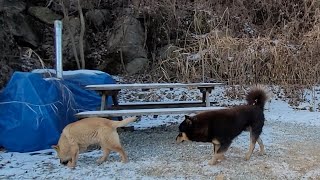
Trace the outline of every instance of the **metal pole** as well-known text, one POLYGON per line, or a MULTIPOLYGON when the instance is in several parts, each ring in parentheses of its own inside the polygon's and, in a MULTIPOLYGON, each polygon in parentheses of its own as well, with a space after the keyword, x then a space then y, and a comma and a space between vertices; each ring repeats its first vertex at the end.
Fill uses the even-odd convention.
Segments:
POLYGON ((54 21, 55 33, 55 51, 56 59, 55 57, 56 63, 56 77, 60 79, 64 78, 63 77, 63 73, 62 56, 62 22, 60 20, 56 20, 54 21))

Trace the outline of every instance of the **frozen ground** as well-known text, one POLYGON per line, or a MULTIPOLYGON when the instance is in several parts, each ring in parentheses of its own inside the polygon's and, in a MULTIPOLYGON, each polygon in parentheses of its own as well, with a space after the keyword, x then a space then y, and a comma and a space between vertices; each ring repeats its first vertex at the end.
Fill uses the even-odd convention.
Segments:
MULTIPOLYGON (((311 112, 307 110, 294 110, 285 102, 274 97, 265 112, 267 120, 261 137, 266 147, 266 155, 259 156, 256 149, 250 161, 245 161, 244 157, 249 145, 248 133, 244 132, 234 141, 226 155, 226 160, 214 166, 208 165, 208 161, 211 157, 212 145, 208 143, 201 143, 189 142, 181 144, 175 144, 175 140, 178 130, 178 125, 182 120, 182 115, 171 115, 154 118, 150 116, 142 118, 140 122, 132 123, 136 130, 132 132, 119 130, 120 138, 129 158, 129 162, 125 164, 119 162, 119 156, 113 152, 107 162, 98 167, 95 162, 102 152, 97 150, 80 155, 77 167, 72 170, 59 164, 54 151, 50 149, 31 153, 22 153, 0 152, 0 179, 238 179, 320 179, 320 132, 320 112, 311 112)), ((151 92, 122 92, 121 101, 132 101, 136 97, 141 101, 146 99, 158 101, 183 100, 197 100, 199 95, 197 90, 187 91, 183 89, 171 91, 165 89, 151 92)), ((224 97, 225 88, 217 88, 211 96, 212 101, 216 101, 219 105, 238 104, 244 102, 224 97)), ((310 109, 311 103, 304 103, 302 109, 310 109)))

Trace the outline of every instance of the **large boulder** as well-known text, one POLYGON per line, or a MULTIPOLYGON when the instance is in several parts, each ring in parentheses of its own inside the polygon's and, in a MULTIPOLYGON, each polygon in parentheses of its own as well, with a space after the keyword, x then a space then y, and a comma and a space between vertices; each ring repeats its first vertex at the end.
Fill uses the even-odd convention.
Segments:
POLYGON ((29 21, 31 21, 28 16, 26 16, 20 13, 8 13, 7 15, 6 22, 8 25, 11 32, 15 37, 19 44, 27 46, 36 47, 38 46, 39 40, 35 32, 28 22, 29 21))
POLYGON ((22 0, 0 0, 0 12, 18 13, 19 13, 25 10, 26 8, 26 3, 22 0))
POLYGON ((96 29, 98 30, 102 30, 105 26, 112 23, 112 19, 110 11, 109 11, 105 9, 95 9, 88 11, 85 15, 85 16, 89 26, 91 25, 92 26, 96 29))
POLYGON ((149 61, 147 58, 135 58, 135 59, 126 64, 126 69, 127 73, 131 75, 131 74, 135 74, 140 72, 148 65, 149 61))
POLYGON ((13 73, 13 71, 11 67, 7 65, 8 64, 4 61, 0 59, 0 92, 1 90, 6 84, 10 78, 13 73))
POLYGON ((147 52, 144 47, 145 41, 145 34, 141 24, 137 19, 131 16, 122 16, 116 20, 115 24, 113 28, 114 29, 108 41, 107 47, 110 51, 110 54, 120 67, 122 63, 127 64, 134 60, 138 58, 143 58, 143 61, 138 60, 140 63, 130 63, 134 66, 136 64, 138 65, 132 69, 138 71, 142 70, 147 63, 145 63, 145 59, 147 59, 147 52), (144 62, 143 65, 141 65, 141 62, 144 62))
MULTIPOLYGON (((65 8, 70 12, 77 12, 78 10, 78 0, 63 0, 65 8)), ((80 3, 83 10, 86 10, 93 9, 98 5, 100 1, 84 0, 80 0, 80 3)), ((58 12, 63 13, 62 8, 60 4, 60 1, 51 1, 51 9, 55 11, 56 12, 58 12)))
POLYGON ((55 13, 48 8, 47 7, 33 6, 28 9, 28 13, 41 21, 47 24, 54 24, 54 21, 57 20, 61 20, 63 18, 62 16, 55 13))
POLYGON ((6 16, 2 16, 3 20, 3 22, 6 26, 6 28, 10 29, 10 33, 15 37, 19 44, 36 47, 38 46, 38 38, 32 27, 29 25, 29 21, 30 21, 29 17, 25 15, 22 13, 26 8, 26 4, 24 1, 18 0, 0 0, 0 14, 2 11, 5 15, 6 16))
MULTIPOLYGON (((65 69, 77 69, 76 62, 73 50, 73 48, 71 39, 71 35, 74 39, 74 42, 76 47, 77 53, 77 55, 80 61, 80 55, 79 46, 80 34, 81 26, 80 22, 80 18, 76 17, 69 17, 69 22, 68 24, 65 18, 63 20, 63 41, 62 45, 63 51, 63 65, 65 69), (71 30, 71 34, 69 34, 69 32, 67 28, 67 26, 70 26, 71 30)), ((86 39, 84 39, 84 51, 86 48, 86 39)))
MULTIPOLYGON (((0 56, 0 89, 4 87, 10 78, 13 72, 17 70, 28 70, 28 65, 34 66, 34 62, 31 62, 33 59, 26 63, 26 57, 22 55, 23 53, 22 46, 37 47, 39 43, 39 39, 32 26, 30 23, 32 21, 30 17, 22 13, 26 10, 26 5, 25 1, 21 0, 0 0, 0 13, 6 16, 0 16, 0 52, 3 52, 2 56, 0 56)), ((39 63, 38 60, 35 64, 39 63)))

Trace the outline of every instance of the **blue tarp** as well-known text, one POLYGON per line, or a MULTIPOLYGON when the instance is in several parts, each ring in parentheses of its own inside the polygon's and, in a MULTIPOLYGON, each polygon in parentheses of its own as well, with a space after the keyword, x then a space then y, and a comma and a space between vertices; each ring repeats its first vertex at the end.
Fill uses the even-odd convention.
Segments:
POLYGON ((60 136, 62 129, 68 124, 76 120, 74 114, 80 111, 87 110, 96 110, 100 105, 101 100, 99 95, 92 91, 85 90, 83 87, 89 84, 108 84, 115 83, 111 76, 105 73, 91 74, 85 74, 77 73, 65 76, 63 80, 52 78, 44 80, 41 74, 21 72, 15 72, 6 87, 0 93, 0 145, 9 151, 20 152, 28 152, 51 148, 51 145, 56 144, 60 136))

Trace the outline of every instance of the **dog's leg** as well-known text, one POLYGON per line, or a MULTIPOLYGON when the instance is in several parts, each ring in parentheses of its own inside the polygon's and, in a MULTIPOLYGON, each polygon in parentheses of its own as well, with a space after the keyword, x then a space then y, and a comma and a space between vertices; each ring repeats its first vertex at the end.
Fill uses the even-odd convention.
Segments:
POLYGON ((246 153, 245 160, 249 160, 252 154, 255 147, 256 140, 253 138, 251 138, 250 146, 249 147, 249 151, 246 153))
MULTIPOLYGON (((217 152, 221 146, 220 144, 213 144, 214 152, 213 150, 213 155, 217 154, 217 152)), ((223 155, 219 156, 217 160, 224 160, 225 158, 224 154, 221 154, 223 155)))
POLYGON ((212 158, 209 162, 209 165, 214 165, 219 161, 217 160, 221 160, 225 159, 224 153, 226 152, 229 147, 231 143, 232 142, 228 143, 230 142, 226 143, 220 144, 214 144, 214 153, 212 158))
POLYGON ((111 150, 110 149, 106 147, 102 147, 103 151, 103 156, 97 160, 97 162, 99 165, 106 161, 109 155, 111 150))
POLYGON ((76 165, 79 154, 79 147, 76 145, 74 145, 72 146, 70 152, 71 150, 71 159, 68 163, 67 166, 71 168, 74 168, 76 165))
MULTIPOLYGON (((260 155, 264 155, 265 153, 263 142, 259 136, 257 140, 257 141, 259 145, 260 149, 260 155)), ((247 129, 246 130, 250 132, 250 138, 251 140, 252 132, 252 128, 251 127, 247 127, 247 129)))
POLYGON ((217 163, 218 159, 215 159, 215 154, 216 156, 218 149, 219 151, 220 146, 221 146, 219 141, 217 139, 213 139, 212 141, 213 145, 213 151, 212 158, 209 162, 209 165, 213 165, 217 163))
POLYGON ((217 152, 219 149, 221 145, 219 144, 214 144, 213 142, 213 153, 212 158, 209 162, 209 165, 215 165, 217 163, 218 159, 216 159, 217 152))
MULTIPOLYGON (((257 140, 261 150, 261 146, 259 142, 261 142, 262 145, 262 140, 260 140, 262 139, 258 140, 259 138, 259 136, 261 132, 260 130, 260 133, 258 133, 254 132, 252 128, 251 127, 250 134, 250 142, 249 151, 246 153, 245 160, 249 160, 252 154, 255 147, 256 141, 257 143, 257 140)), ((264 147, 262 147, 262 148, 264 152, 264 147)))
POLYGON ((121 162, 126 163, 128 160, 127 156, 121 145, 119 136, 117 132, 116 131, 111 135, 108 136, 113 137, 106 140, 106 142, 107 148, 108 146, 110 150, 118 152, 121 157, 121 162))
POLYGON ((121 147, 113 148, 114 151, 118 152, 121 157, 121 162, 124 163, 128 162, 128 159, 126 154, 122 147, 120 146, 121 147))
POLYGON ((245 160, 249 160, 255 147, 256 140, 252 138, 249 139, 251 139, 249 149, 250 150, 246 153, 245 160))
POLYGON ((263 124, 258 124, 256 125, 251 127, 250 130, 250 142, 249 151, 246 153, 245 160, 249 160, 252 154, 255 147, 256 142, 258 142, 258 143, 260 147, 260 152, 263 153, 264 153, 264 146, 261 139, 260 140, 260 135, 262 131, 263 124))
POLYGON ((263 142, 260 137, 257 139, 258 145, 259 143, 260 150, 259 154, 262 155, 266 154, 265 153, 264 146, 263 142))

